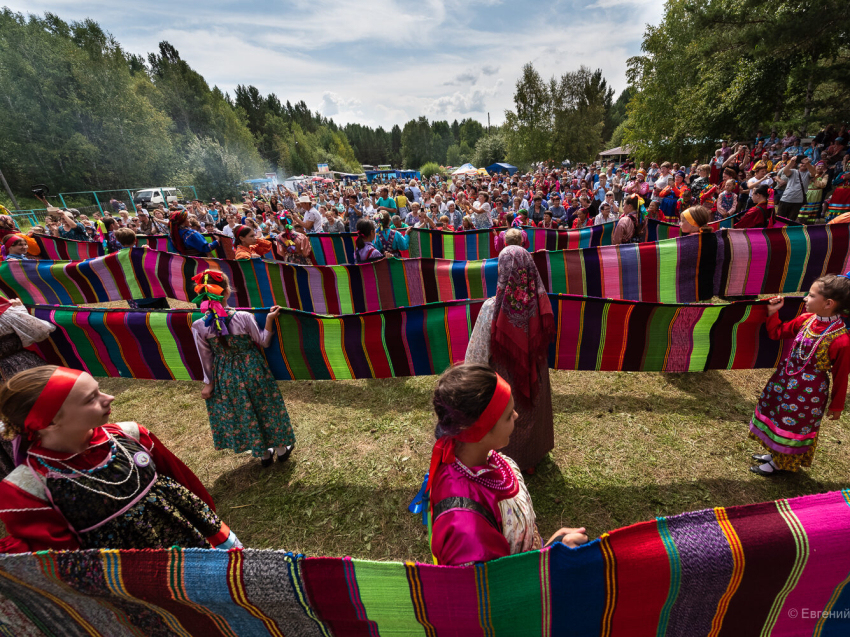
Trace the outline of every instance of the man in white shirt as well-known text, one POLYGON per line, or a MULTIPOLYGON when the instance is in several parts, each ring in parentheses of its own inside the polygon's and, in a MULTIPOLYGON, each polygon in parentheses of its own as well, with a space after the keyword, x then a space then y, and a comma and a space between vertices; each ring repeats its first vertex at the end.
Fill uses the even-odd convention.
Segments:
POLYGON ((296 220, 294 224, 301 228, 307 233, 316 233, 322 231, 323 223, 322 215, 313 205, 309 196, 305 195, 299 198, 298 202, 299 208, 302 213, 302 218, 300 221, 296 220))

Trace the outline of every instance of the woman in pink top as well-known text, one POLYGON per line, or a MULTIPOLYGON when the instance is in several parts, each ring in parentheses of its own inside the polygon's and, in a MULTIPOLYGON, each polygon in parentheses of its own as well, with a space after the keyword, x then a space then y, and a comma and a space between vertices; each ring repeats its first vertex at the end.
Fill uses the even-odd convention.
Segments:
MULTIPOLYGON (((508 445, 517 416, 510 385, 487 365, 464 364, 449 369, 441 377, 435 390, 433 404, 438 420, 435 434, 437 439, 432 452, 428 483, 431 530, 431 549, 436 562, 441 565, 461 565, 490 560, 542 547, 532 503, 522 476, 516 464, 497 450, 508 445)), ((547 546, 559 541, 571 547, 587 543, 585 528, 562 528, 548 541, 547 546)))

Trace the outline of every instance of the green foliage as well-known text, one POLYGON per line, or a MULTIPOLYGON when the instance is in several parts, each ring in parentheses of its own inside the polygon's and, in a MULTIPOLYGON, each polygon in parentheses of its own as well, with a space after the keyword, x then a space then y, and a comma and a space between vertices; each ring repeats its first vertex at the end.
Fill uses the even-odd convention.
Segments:
POLYGON ((429 178, 433 175, 438 174, 442 175, 446 174, 446 171, 440 167, 440 165, 435 162, 428 162, 423 165, 420 169, 421 174, 423 178, 429 178))
POLYGON ((483 168, 495 163, 505 161, 507 151, 507 147, 504 136, 499 132, 497 132, 480 138, 476 144, 475 151, 472 163, 477 167, 483 168))
POLYGON ((448 148, 446 156, 446 165, 456 167, 466 163, 466 157, 462 153, 459 145, 455 144, 448 148))
POLYGON ((401 132, 401 150, 403 167, 419 166, 432 158, 432 134, 430 125, 426 117, 421 116, 416 120, 411 120, 405 124, 401 132))
POLYGON ((566 73, 559 78, 552 77, 547 84, 531 64, 525 64, 521 78, 517 81, 514 95, 515 111, 506 111, 506 122, 503 128, 507 150, 507 160, 518 166, 527 166, 533 162, 544 160, 590 161, 601 150, 604 130, 613 122, 608 114, 612 107, 613 92, 599 70, 593 72, 582 66, 578 71, 566 73))
POLYGON ((804 134, 828 123, 847 121, 850 111, 846 98, 846 85, 850 75, 850 51, 846 37, 850 26, 850 13, 844 0, 780 0, 771 4, 758 0, 710 0, 698 4, 688 0, 667 0, 663 22, 646 28, 642 55, 629 59, 629 78, 633 94, 627 108, 629 121, 624 140, 641 157, 690 161, 694 156, 711 152, 721 138, 748 140, 758 129, 783 131, 790 126, 804 134))

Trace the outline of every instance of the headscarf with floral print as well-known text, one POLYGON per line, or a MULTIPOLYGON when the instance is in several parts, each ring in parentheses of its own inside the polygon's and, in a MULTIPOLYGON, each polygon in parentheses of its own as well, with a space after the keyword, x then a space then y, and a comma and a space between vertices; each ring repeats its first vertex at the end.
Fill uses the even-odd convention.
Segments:
POLYGON ((542 280, 530 253, 520 246, 507 246, 498 256, 498 282, 492 324, 491 358, 513 371, 511 378, 512 389, 527 402, 536 398, 539 381, 537 370, 539 362, 547 357, 549 343, 555 333, 554 315, 542 280))

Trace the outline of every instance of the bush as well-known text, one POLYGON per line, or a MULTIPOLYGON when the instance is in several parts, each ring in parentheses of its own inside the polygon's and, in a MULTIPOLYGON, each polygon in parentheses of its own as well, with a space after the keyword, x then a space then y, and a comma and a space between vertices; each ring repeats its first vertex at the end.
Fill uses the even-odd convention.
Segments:
POLYGON ((443 175, 445 174, 445 170, 439 166, 436 162, 429 162, 425 164, 420 168, 421 175, 425 180, 436 174, 443 175))

